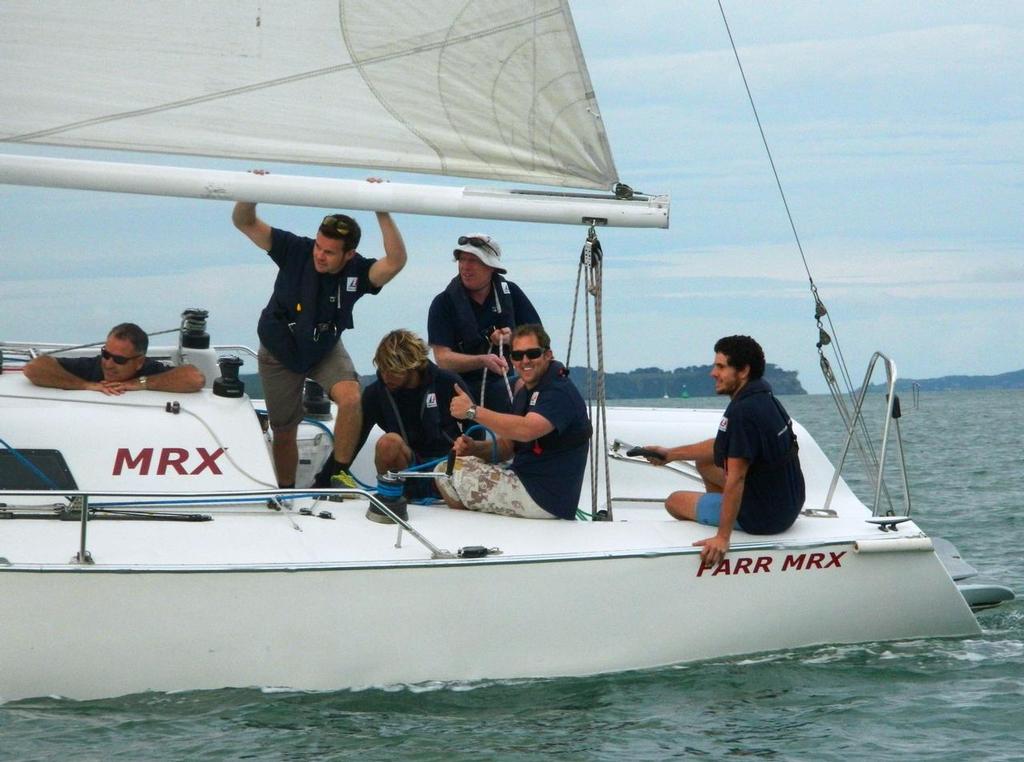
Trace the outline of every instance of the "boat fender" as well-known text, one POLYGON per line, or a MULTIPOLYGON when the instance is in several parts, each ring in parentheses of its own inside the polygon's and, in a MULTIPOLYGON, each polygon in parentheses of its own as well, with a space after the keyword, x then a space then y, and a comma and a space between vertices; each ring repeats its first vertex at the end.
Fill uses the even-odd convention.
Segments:
POLYGON ((933 551, 934 547, 930 538, 926 537, 870 540, 860 540, 855 542, 853 548, 856 553, 912 552, 919 551, 933 551))
POLYGON ((459 549, 457 554, 459 558, 470 559, 483 558, 492 555, 499 555, 503 552, 497 547, 489 548, 477 545, 465 546, 459 549))

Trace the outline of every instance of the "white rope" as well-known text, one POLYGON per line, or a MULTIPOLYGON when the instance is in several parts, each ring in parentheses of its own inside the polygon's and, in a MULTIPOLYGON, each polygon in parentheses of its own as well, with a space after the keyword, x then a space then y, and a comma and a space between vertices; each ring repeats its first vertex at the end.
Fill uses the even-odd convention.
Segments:
MULTIPOLYGON (((485 407, 485 395, 487 383, 488 367, 485 362, 483 367, 483 371, 480 394, 479 397, 480 401, 479 403, 480 407, 485 407)), ((503 357, 504 335, 500 333, 499 338, 499 343, 496 348, 492 345, 486 354, 496 353, 499 357, 503 357)), ((509 379, 507 369, 502 375, 504 380, 510 404, 513 400, 514 396, 509 379)))
POLYGON ((606 508, 608 519, 612 519, 612 506, 608 448, 607 439, 606 390, 604 380, 604 367, 602 309, 602 253, 595 229, 591 226, 581 254, 574 296, 566 362, 568 367, 574 335, 581 282, 583 280, 586 293, 584 297, 584 313, 587 378, 586 395, 590 402, 588 406, 593 432, 589 448, 592 516, 597 514, 601 463, 604 467, 606 508), (594 303, 594 342, 597 355, 596 384, 596 394, 592 388, 594 369, 591 354, 590 300, 592 296, 594 303))

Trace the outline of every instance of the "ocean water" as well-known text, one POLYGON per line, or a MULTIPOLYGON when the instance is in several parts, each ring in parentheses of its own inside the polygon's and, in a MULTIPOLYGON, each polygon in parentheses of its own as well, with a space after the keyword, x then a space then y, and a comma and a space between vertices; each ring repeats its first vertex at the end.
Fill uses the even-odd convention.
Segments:
MULTIPOLYGON (((0 760, 235 760, 378 759, 527 760, 556 755, 569 760, 651 760, 740 756, 771 759, 1018 760, 1024 758, 1024 604, 1018 601, 978 614, 984 631, 978 638, 826 646, 590 678, 420 686, 397 689, 316 693, 276 692, 246 689, 139 695, 89 702, 39 698, 0 705, 0 760)), ((917 407, 905 397, 901 424, 911 479, 914 518, 930 532, 951 540, 975 567, 1024 594, 1024 391, 921 393, 917 407)), ((834 460, 839 453, 841 435, 831 399, 821 396, 782 398, 792 414, 805 425, 834 460)), ((720 406, 721 400, 664 400, 654 404, 720 406)), ((851 478, 863 497, 865 481, 851 478)))

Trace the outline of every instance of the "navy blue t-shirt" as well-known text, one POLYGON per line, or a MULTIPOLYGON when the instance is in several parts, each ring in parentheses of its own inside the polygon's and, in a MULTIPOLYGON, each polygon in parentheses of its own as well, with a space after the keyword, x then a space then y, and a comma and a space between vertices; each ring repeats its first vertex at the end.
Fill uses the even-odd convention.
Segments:
MULTIPOLYGON (((104 379, 101 362, 101 355, 93 357, 55 358, 60 365, 68 372, 88 382, 99 382, 104 379)), ((146 357, 140 370, 131 378, 137 378, 141 376, 153 376, 171 370, 170 366, 146 357)))
POLYGON ((315 269, 312 256, 314 241, 273 227, 271 248, 267 253, 279 268, 272 295, 261 315, 258 328, 260 340, 276 359, 294 372, 306 372, 320 361, 334 347, 343 331, 353 327, 352 311, 356 301, 364 295, 380 293, 381 288, 373 285, 369 278, 369 271, 376 259, 355 255, 337 274, 320 274, 315 269))
MULTIPOLYGON (((449 452, 454 441, 461 433, 458 421, 451 416, 450 405, 456 385, 468 392, 460 376, 430 364, 419 387, 398 389, 391 392, 407 438, 406 443, 421 460, 433 459, 449 452)), ((388 392, 378 373, 378 379, 366 387, 362 394, 362 429, 359 441, 360 449, 375 424, 388 433, 402 433, 388 397, 388 392)))
POLYGON ((567 448, 558 447, 557 438, 577 439, 590 430, 586 404, 576 387, 566 376, 559 374, 560 364, 553 363, 547 375, 535 389, 529 390, 524 386, 517 393, 513 409, 538 413, 554 425, 557 436, 553 447, 542 447, 538 454, 535 442, 515 443, 516 452, 511 467, 518 476, 529 494, 540 507, 559 518, 574 520, 579 501, 589 448, 587 439, 567 448))
POLYGON ((717 466, 725 467, 727 458, 742 458, 749 463, 738 519, 739 524, 744 531, 754 534, 773 534, 785 531, 793 524, 803 506, 805 498, 805 482, 795 450, 795 436, 787 425, 789 416, 775 398, 768 383, 761 378, 747 383, 730 403, 724 413, 714 445, 714 459, 717 466))
MULTIPOLYGON (((428 314, 428 345, 447 347, 459 352, 458 319, 454 305, 446 293, 442 292, 433 299, 428 314)), ((505 280, 504 282, 508 287, 515 315, 515 325, 507 326, 514 329, 515 326, 541 322, 538 313, 522 289, 512 282, 505 280)), ((479 304, 469 297, 468 300, 476 318, 481 337, 495 324, 505 325, 498 320, 497 301, 492 288, 483 304, 479 304)), ((460 373, 476 399, 479 394, 483 373, 482 369, 460 373)), ((505 345, 506 356, 509 347, 505 345)))

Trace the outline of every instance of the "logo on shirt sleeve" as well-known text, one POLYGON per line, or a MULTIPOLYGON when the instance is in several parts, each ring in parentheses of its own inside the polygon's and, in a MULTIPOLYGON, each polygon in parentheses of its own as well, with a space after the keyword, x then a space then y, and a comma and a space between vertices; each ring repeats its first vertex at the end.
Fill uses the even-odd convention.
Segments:
POLYGON ((531 406, 535 406, 538 400, 539 396, 539 390, 536 390, 532 393, 529 404, 531 406))
POLYGON ((358 276, 348 276, 346 280, 346 292, 356 292, 358 283, 358 276))
POLYGON ((428 408, 436 408, 437 406, 436 394, 433 392, 431 392, 426 395, 425 406, 428 408))
POLYGON ((718 428, 720 432, 726 432, 728 425, 728 418, 724 416, 721 420, 718 428))
POLYGON ((510 295, 510 289, 508 284, 506 281, 502 281, 501 284, 502 290, 504 294, 509 295, 510 295))

